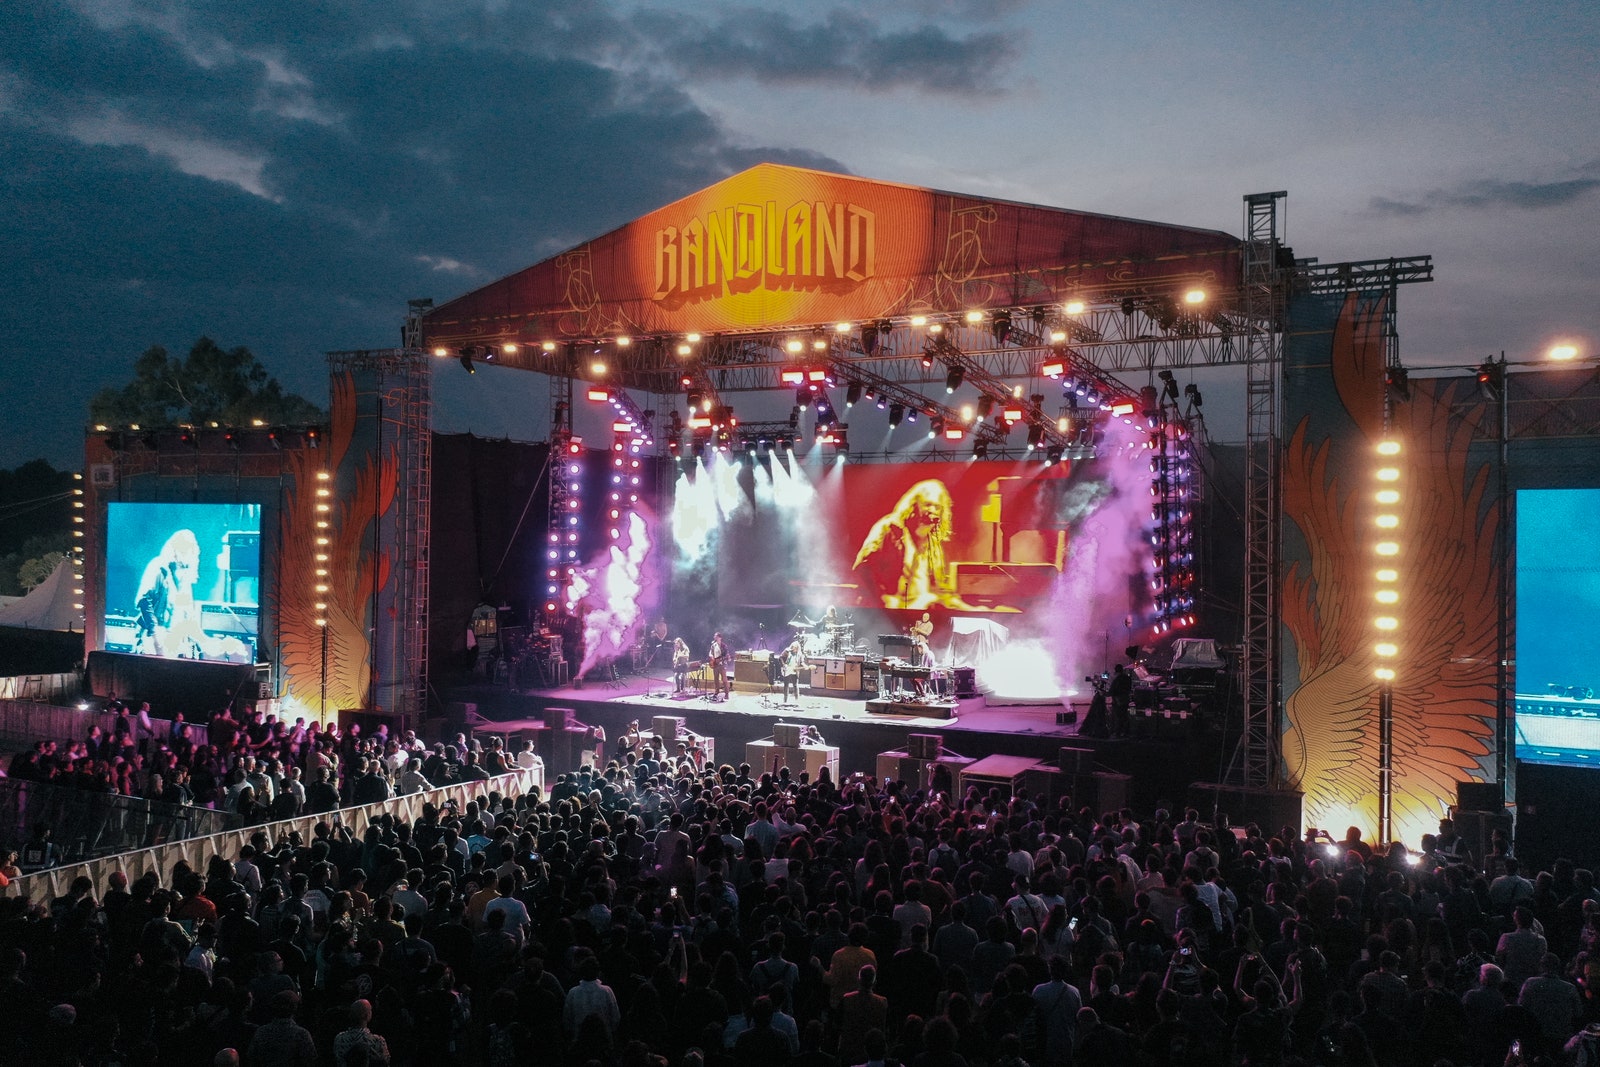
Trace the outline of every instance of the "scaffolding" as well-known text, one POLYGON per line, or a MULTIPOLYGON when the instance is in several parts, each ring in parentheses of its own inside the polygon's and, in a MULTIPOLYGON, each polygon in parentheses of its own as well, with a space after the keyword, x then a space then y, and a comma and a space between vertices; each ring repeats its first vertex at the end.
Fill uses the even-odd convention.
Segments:
POLYGON ((1278 742, 1281 696, 1279 576, 1281 551, 1281 437, 1282 345, 1286 271, 1280 265, 1279 205, 1287 192, 1248 194, 1244 198, 1244 247, 1240 309, 1247 382, 1244 593, 1243 678, 1243 726, 1230 784, 1259 790, 1279 784, 1278 742))

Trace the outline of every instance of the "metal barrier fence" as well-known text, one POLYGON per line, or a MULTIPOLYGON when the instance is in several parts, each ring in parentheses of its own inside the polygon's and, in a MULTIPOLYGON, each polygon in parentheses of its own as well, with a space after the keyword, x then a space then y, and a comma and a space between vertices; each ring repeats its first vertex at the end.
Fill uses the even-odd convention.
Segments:
POLYGON ((170 872, 179 861, 185 861, 195 870, 204 871, 212 854, 234 857, 255 832, 264 831, 274 842, 291 831, 298 831, 309 841, 318 822, 347 826, 358 839, 370 823, 385 814, 415 823, 427 802, 441 809, 452 799, 462 806, 493 791, 516 796, 544 788, 544 770, 542 763, 529 770, 521 770, 489 779, 405 795, 381 803, 345 808, 331 812, 239 828, 83 862, 70 863, 13 880, 3 893, 13 896, 26 896, 42 903, 66 894, 74 878, 87 875, 100 893, 112 871, 124 871, 131 882, 152 871, 168 885, 170 872))
POLYGON ((40 823, 51 828, 52 838, 66 861, 85 861, 102 856, 195 837, 212 835, 243 824, 237 815, 204 807, 156 802, 137 797, 24 780, 0 779, 0 838, 18 849, 40 823))

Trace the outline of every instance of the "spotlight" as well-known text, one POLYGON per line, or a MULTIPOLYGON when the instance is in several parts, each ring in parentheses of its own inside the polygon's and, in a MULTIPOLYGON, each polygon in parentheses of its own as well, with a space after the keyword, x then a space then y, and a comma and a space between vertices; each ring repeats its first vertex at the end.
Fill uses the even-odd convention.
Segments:
POLYGON ((319 448, 320 444, 320 430, 316 427, 311 427, 306 430, 305 435, 306 442, 309 447, 313 449, 319 448))
POLYGON ((1005 344, 1012 330, 1012 317, 1009 310, 1003 310, 995 313, 992 322, 992 333, 998 343, 1005 344))
POLYGON ((1042 426, 1035 424, 1029 427, 1027 438, 1027 448, 1031 451, 1042 445, 1044 438, 1044 430, 1042 426))
POLYGON ((802 386, 796 390, 795 398, 797 407, 803 411, 809 407, 812 391, 810 386, 802 386))
POLYGON ((1059 446, 1053 446, 1048 449, 1046 459, 1047 465, 1054 465, 1060 462, 1063 456, 1063 449, 1059 446))
POLYGON ((964 367, 958 364, 949 368, 946 378, 946 386, 947 394, 953 394, 961 385, 964 379, 964 367))
POLYGON ((1408 371, 1404 367, 1396 365, 1385 369, 1385 385, 1394 399, 1401 402, 1408 402, 1411 398, 1408 371))
POLYGON ((1191 407, 1197 410, 1203 408, 1203 397, 1199 388, 1192 382, 1185 386, 1185 395, 1188 400, 1191 407))
POLYGON ((281 450, 284 431, 281 427, 273 427, 268 432, 268 441, 274 450, 281 450))
POLYGON ((458 358, 461 365, 469 374, 475 374, 475 369, 472 357, 472 351, 471 347, 461 348, 458 358))
POLYGON ((1163 384, 1162 389, 1162 399, 1178 402, 1179 394, 1175 378, 1170 370, 1160 370, 1157 375, 1163 384))
POLYGON ((974 458, 982 459, 987 457, 989 449, 989 442, 983 438, 979 438, 974 441, 973 450, 974 458))
POLYGON ((861 399, 862 393, 862 386, 857 382, 851 382, 848 386, 846 392, 846 401, 847 408, 852 407, 861 399))
POLYGON ((986 395, 979 398, 976 408, 977 417, 979 421, 987 420, 993 412, 995 402, 993 398, 986 395))
POLYGON ((864 353, 871 356, 877 349, 879 341, 879 331, 876 325, 866 325, 861 328, 861 346, 864 353))
POLYGON ((1491 359, 1481 364, 1477 371, 1477 381, 1485 397, 1490 400, 1497 400, 1501 397, 1504 385, 1505 368, 1503 363, 1497 363, 1491 359))
POLYGON ((899 426, 903 420, 905 415, 905 409, 903 405, 897 403, 889 405, 888 410, 888 422, 891 429, 899 426))
POLYGON ((945 423, 943 417, 935 415, 929 418, 929 429, 928 436, 931 438, 937 438, 943 434, 945 423))
POLYGON ((880 395, 876 397, 876 405, 879 410, 883 410, 890 406, 886 396, 880 395))
POLYGON ((926 369, 932 368, 934 362, 932 354, 925 351, 921 358, 922 366, 926 369))

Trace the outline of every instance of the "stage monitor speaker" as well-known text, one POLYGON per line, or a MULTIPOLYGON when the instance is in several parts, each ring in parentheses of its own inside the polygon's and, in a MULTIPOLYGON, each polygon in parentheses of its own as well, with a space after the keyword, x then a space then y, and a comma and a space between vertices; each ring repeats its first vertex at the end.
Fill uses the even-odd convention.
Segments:
POLYGON ((575 718, 575 709, 567 707, 545 706, 542 717, 545 724, 552 729, 561 730, 573 725, 575 718))
POLYGON ((1503 808, 1498 811, 1465 810, 1458 806, 1451 808, 1451 816, 1457 832, 1465 843, 1477 868, 1482 870, 1486 859, 1493 852, 1493 839, 1495 831, 1501 831, 1510 845, 1514 828, 1512 815, 1503 808))
POLYGON ((1090 748, 1071 746, 1064 746, 1059 749, 1058 765, 1062 772, 1068 775, 1087 775, 1094 770, 1094 750, 1090 748))
POLYGON ((801 742, 802 725, 780 722, 773 726, 773 740, 776 745, 785 748, 800 748, 801 742))
POLYGON ((1497 782, 1457 781, 1457 807, 1464 811, 1499 812, 1504 810, 1505 804, 1503 783, 1497 782))
POLYGON ((658 737, 669 740, 674 740, 683 735, 686 728, 686 719, 678 716, 663 716, 659 715, 652 718, 652 732, 658 737))
POLYGON ((943 753, 943 735, 937 734, 912 733, 907 736, 909 754, 919 759, 930 760, 938 759, 943 753))

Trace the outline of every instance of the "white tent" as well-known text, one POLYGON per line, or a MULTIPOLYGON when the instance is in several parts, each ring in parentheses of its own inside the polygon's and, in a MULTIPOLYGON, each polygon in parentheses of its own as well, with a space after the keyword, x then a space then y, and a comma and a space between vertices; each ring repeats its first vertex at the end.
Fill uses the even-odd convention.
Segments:
POLYGON ((63 559, 49 577, 24 596, 0 607, 0 626, 35 630, 82 631, 82 611, 73 605, 83 601, 74 591, 74 577, 70 559, 63 559))

